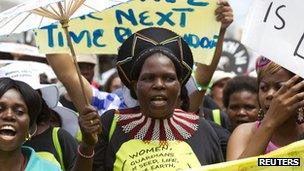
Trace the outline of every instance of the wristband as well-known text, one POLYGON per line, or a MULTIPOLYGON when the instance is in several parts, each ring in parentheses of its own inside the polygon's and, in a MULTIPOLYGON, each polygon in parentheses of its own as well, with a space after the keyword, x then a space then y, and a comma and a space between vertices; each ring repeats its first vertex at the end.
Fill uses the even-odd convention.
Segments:
POLYGON ((93 158, 95 153, 93 149, 93 151, 91 155, 86 155, 82 153, 81 153, 80 149, 80 145, 78 145, 77 151, 80 156, 84 158, 89 159, 93 158))
POLYGON ((192 75, 195 85, 198 91, 207 91, 209 88, 209 83, 206 85, 202 85, 198 83, 195 77, 196 69, 197 68, 194 64, 192 75))
POLYGON ((205 91, 209 89, 209 85, 201 85, 196 82, 196 86, 199 91, 205 91))

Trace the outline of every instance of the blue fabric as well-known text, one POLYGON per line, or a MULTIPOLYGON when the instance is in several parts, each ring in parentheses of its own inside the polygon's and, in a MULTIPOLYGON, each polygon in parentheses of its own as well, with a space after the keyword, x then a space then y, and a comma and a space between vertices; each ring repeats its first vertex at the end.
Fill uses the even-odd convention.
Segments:
POLYGON ((100 99, 97 97, 93 97, 93 106, 94 106, 98 109, 104 109, 105 107, 104 106, 104 102, 105 100, 104 99, 100 99))
POLYGON ((40 171, 44 170, 51 171, 61 171, 61 169, 59 167, 48 161, 39 157, 33 149, 29 147, 23 146, 22 148, 22 152, 25 156, 26 155, 28 161, 26 166, 25 171, 40 171))
POLYGON ((106 96, 107 100, 112 101, 114 101, 114 97, 111 96, 115 96, 113 94, 109 94, 108 96, 107 94, 107 98, 106 96))
POLYGON ((100 116, 106 111, 110 110, 111 109, 117 109, 122 105, 122 101, 120 99, 116 94, 99 91, 98 89, 94 88, 92 88, 93 93, 92 102, 91 104, 97 109, 100 116))
POLYGON ((119 89, 116 89, 113 93, 117 95, 120 99, 121 101, 121 105, 120 103, 119 109, 124 109, 128 108, 126 104, 124 99, 123 92, 122 88, 117 88, 119 89))

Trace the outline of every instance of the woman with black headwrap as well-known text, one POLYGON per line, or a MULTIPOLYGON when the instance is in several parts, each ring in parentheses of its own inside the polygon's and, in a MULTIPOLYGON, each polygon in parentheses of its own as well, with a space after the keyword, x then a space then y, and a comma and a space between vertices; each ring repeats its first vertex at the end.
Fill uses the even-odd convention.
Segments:
POLYGON ((177 103, 181 90, 191 75, 193 62, 191 50, 181 37, 169 30, 161 28, 148 28, 140 31, 134 34, 125 41, 118 52, 117 67, 119 75, 122 81, 131 91, 132 97, 138 100, 139 106, 134 108, 122 110, 111 110, 102 115, 103 133, 96 148, 96 155, 94 161, 94 169, 99 170, 108 170, 125 168, 126 170, 137 169, 177 169, 193 167, 222 161, 223 157, 221 153, 217 137, 212 129, 206 122, 193 113, 188 113, 176 108, 177 103))
MULTIPOLYGON (((203 165, 215 163, 223 161, 223 156, 220 147, 218 137, 210 125, 204 119, 193 113, 186 112, 180 109, 181 104, 179 99, 182 89, 192 73, 193 59, 191 51, 186 42, 178 34, 166 29, 153 27, 141 30, 135 33, 126 40, 119 49, 117 63, 117 70, 122 81, 131 91, 132 96, 140 102, 138 107, 121 110, 109 110, 101 116, 102 130, 95 151, 93 170, 175 170, 196 167, 203 165)), ((225 30, 232 21, 233 17, 231 8, 227 2, 221 2, 216 12, 217 18, 223 24, 221 29, 218 46, 221 46, 225 30)), ((68 79, 60 76, 60 65, 63 72, 67 67, 67 59, 59 55, 48 56, 48 60, 57 74, 59 74, 58 79, 68 79)), ((81 105, 80 99, 77 103, 81 105)), ((219 55, 218 48, 216 54, 219 55)), ((93 97, 90 93, 88 97, 93 97)))
POLYGON ((117 68, 120 77, 122 81, 131 91, 131 96, 139 101, 139 106, 134 108, 121 110, 111 110, 107 112, 102 116, 103 132, 97 145, 94 161, 94 170, 162 170, 174 170, 186 168, 190 168, 223 161, 218 138, 211 126, 203 119, 194 114, 176 108, 181 91, 190 76, 192 71, 193 61, 191 51, 186 43, 183 39, 172 31, 160 28, 148 28, 140 31, 134 34, 125 41, 118 51, 117 68))

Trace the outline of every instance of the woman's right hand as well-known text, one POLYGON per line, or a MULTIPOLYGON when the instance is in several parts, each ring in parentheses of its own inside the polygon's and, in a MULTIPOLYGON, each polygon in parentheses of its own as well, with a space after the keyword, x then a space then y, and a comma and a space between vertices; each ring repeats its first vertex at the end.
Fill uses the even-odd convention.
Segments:
POLYGON ((221 29, 226 29, 233 21, 234 17, 232 8, 228 2, 227 0, 219 0, 218 3, 218 7, 215 11, 216 19, 217 21, 221 22, 221 29))
POLYGON ((271 101, 270 106, 262 122, 266 122, 270 124, 273 128, 276 128, 283 124, 283 123, 291 117, 295 117, 296 115, 296 110, 300 107, 304 106, 304 90, 303 92, 304 86, 304 82, 299 76, 295 75, 284 84, 275 94, 272 100, 271 101))
POLYGON ((101 125, 100 118, 97 111, 96 110, 93 106, 85 106, 83 110, 80 114, 78 118, 81 131, 82 135, 82 141, 77 150, 78 151, 78 155, 75 163, 71 171, 75 171, 92 170, 93 166, 93 161, 95 153, 94 150, 96 144, 98 140, 98 136, 101 132, 101 125))
POLYGON ((97 135, 101 133, 101 125, 100 118, 97 111, 96 110, 93 106, 86 106, 83 111, 79 116, 79 124, 82 134, 83 138, 82 139, 82 143, 87 146, 92 146, 93 148, 96 144, 98 140, 98 136, 97 135))

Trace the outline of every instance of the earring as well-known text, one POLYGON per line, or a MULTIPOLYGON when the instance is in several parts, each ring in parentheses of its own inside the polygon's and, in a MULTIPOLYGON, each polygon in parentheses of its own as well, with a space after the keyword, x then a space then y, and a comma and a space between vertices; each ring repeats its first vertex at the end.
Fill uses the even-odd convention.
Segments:
POLYGON ((25 137, 25 141, 27 141, 31 139, 31 135, 28 131, 28 134, 26 138, 25 137))
POLYGON ((260 108, 258 112, 258 120, 261 121, 264 117, 264 111, 260 108))
POLYGON ((299 124, 300 124, 304 123, 304 107, 301 107, 297 109, 297 118, 296 122, 299 124))

